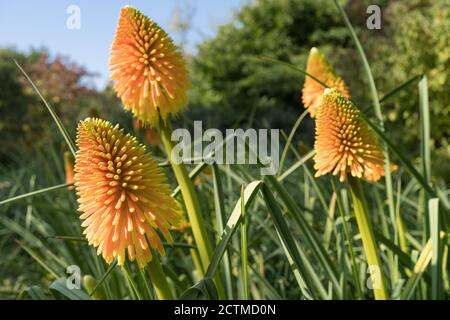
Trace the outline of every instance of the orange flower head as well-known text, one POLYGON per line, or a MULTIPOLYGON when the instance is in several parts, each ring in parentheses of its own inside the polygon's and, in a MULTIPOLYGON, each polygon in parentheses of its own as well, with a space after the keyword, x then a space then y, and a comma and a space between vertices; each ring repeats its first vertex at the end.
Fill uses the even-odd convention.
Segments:
POLYGON ((111 78, 115 83, 114 89, 121 99, 125 109, 132 111, 135 117, 153 126, 158 125, 159 115, 165 120, 169 114, 176 114, 187 102, 187 89, 190 85, 185 61, 180 53, 167 34, 154 22, 136 9, 126 5, 121 11, 115 36, 111 49, 110 64, 111 78))
MULTIPOLYGON (((331 88, 333 88, 340 92, 343 97, 350 98, 350 96, 347 87, 344 82, 336 73, 323 54, 319 52, 317 48, 313 47, 310 51, 307 63, 307 73, 315 77, 331 88)), ((320 105, 320 101, 324 88, 322 85, 312 78, 306 75, 302 92, 302 102, 305 108, 308 108, 311 117, 314 118, 320 105)))
POLYGON ((165 176, 162 170, 146 151, 145 146, 137 142, 136 138, 104 120, 88 118, 78 124, 77 135, 77 145, 79 149, 76 154, 75 167, 75 186, 78 197, 79 209, 82 213, 80 217, 83 221, 84 232, 90 244, 97 247, 97 251, 109 264, 117 256, 119 266, 124 264, 127 251, 130 262, 136 259, 140 267, 144 267, 152 258, 152 248, 164 255, 164 249, 158 231, 162 234, 167 241, 171 242, 172 238, 168 230, 173 225, 177 224, 180 217, 180 209, 178 203, 171 196, 171 192, 165 176))
POLYGON ((360 178, 363 177, 368 180, 377 181, 385 174, 384 167, 384 157, 382 149, 374 133, 361 117, 357 108, 346 98, 334 89, 325 89, 321 99, 321 104, 317 111, 316 120, 316 134, 315 147, 316 153, 314 157, 316 173, 316 177, 332 172, 333 176, 339 174, 341 182, 345 180, 346 173, 350 172, 352 176, 360 178))

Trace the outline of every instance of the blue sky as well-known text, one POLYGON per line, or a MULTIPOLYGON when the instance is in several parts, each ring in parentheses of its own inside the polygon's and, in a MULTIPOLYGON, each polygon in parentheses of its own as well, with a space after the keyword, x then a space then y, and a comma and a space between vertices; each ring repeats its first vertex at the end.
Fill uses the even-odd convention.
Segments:
POLYGON ((191 53, 195 52, 195 45, 204 39, 213 36, 217 26, 230 20, 234 10, 238 9, 247 0, 130 0, 126 1, 118 0, 57 0, 41 0, 37 1, 27 0, 14 1, 0 0, 0 47, 14 47, 22 51, 43 47, 48 48, 51 54, 60 54, 68 56, 75 62, 85 67, 92 72, 96 72, 101 75, 95 79, 95 84, 99 87, 103 87, 108 77, 108 53, 113 37, 119 13, 121 7, 128 4, 137 8, 150 17, 170 33, 170 26, 177 6, 181 9, 194 8, 191 31, 186 36, 186 50, 191 53), (69 17, 67 10, 70 5, 77 5, 80 10, 80 29, 68 29, 66 23, 69 17))

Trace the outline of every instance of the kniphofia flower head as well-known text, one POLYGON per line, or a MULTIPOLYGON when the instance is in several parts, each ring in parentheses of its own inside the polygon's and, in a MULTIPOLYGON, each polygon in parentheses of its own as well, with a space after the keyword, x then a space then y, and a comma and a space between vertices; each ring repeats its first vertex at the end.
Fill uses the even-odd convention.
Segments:
POLYGON ((136 260, 141 268, 152 258, 153 249, 164 255, 164 249, 159 234, 160 232, 167 241, 173 241, 168 229, 179 221, 180 209, 177 202, 171 196, 171 192, 165 176, 162 170, 146 151, 145 146, 137 142, 136 138, 104 120, 88 118, 79 124, 77 131, 77 145, 79 149, 76 154, 75 169, 75 185, 78 197, 79 209, 82 213, 80 217, 83 221, 84 232, 90 244, 97 247, 97 251, 109 264, 116 256, 119 265, 123 265, 127 253, 130 261, 136 260))
MULTIPOLYGON (((313 76, 325 84, 330 88, 333 88, 340 92, 343 97, 350 98, 350 96, 347 87, 344 82, 335 72, 333 68, 322 53, 317 48, 313 47, 310 51, 307 63, 307 73, 313 76)), ((324 89, 323 85, 319 83, 314 79, 306 75, 302 92, 302 102, 305 108, 307 108, 312 118, 314 118, 317 112, 317 110, 320 104, 320 100, 324 89)))
POLYGON ((316 119, 315 162, 316 176, 320 176, 330 172, 334 175, 339 175, 340 181, 344 181, 348 171, 354 177, 363 177, 368 180, 377 181, 385 174, 384 167, 385 160, 382 149, 374 133, 361 117, 360 112, 348 99, 343 97, 336 89, 325 89, 321 99, 321 104, 317 111, 316 119))
POLYGON ((115 83, 114 89, 121 99, 125 109, 132 111, 135 117, 153 126, 157 125, 159 120, 159 113, 164 120, 171 114, 176 114, 187 102, 187 89, 190 85, 185 61, 180 53, 167 34, 154 22, 136 9, 126 5, 121 11, 116 32, 111 50, 110 62, 111 78, 115 83))

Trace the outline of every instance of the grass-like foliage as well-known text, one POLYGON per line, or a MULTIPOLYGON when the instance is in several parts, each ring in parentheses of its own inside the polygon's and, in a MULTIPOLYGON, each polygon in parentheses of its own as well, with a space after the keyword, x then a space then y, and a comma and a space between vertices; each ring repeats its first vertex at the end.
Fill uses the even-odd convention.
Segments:
MULTIPOLYGON (((0 297, 22 299, 309 299, 450 299, 448 246, 449 214, 448 191, 431 178, 429 99, 426 76, 417 76, 389 92, 384 98, 379 96, 368 60, 353 28, 343 9, 335 2, 357 50, 364 69, 372 104, 360 110, 373 110, 374 118, 361 112, 361 120, 380 142, 380 152, 385 158, 385 177, 375 182, 347 176, 344 182, 331 175, 315 178, 312 159, 317 155, 313 149, 300 152, 294 147, 295 133, 300 130, 307 113, 300 114, 291 132, 283 133, 280 167, 275 176, 261 176, 255 166, 241 165, 200 164, 196 166, 174 165, 160 150, 155 149, 160 168, 169 176, 174 196, 187 213, 184 222, 172 228, 173 242, 163 242, 166 253, 160 257, 156 253, 147 267, 141 269, 136 262, 114 260, 107 264, 85 238, 79 217, 77 200, 72 181, 64 183, 66 173, 59 149, 51 145, 42 147, 33 159, 23 159, 20 170, 11 171, 6 167, 0 167, 0 180, 9 183, 8 193, 0 200, 0 251, 9 253, 0 255, 0 280, 3 270, 14 270, 14 282, 0 282, 0 297), (417 86, 417 104, 420 108, 421 161, 419 165, 411 160, 419 155, 406 154, 384 127, 382 103, 388 99, 394 99, 406 86, 417 86), (81 276, 80 286, 76 286, 78 270, 81 276), (391 163, 396 163, 397 170, 391 171, 391 163)), ((77 146, 55 111, 20 65, 16 63, 48 110, 70 152, 76 154, 77 146)), ((306 77, 324 87, 329 85, 297 66, 262 56, 256 63, 283 66, 306 77)), ((164 147, 170 151, 170 123, 163 121, 160 125, 160 134, 164 147)))

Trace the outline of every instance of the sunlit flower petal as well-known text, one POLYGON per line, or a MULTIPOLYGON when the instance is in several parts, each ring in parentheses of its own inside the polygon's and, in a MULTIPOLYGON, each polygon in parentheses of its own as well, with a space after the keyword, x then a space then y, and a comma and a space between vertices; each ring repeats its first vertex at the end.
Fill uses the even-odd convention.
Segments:
POLYGON ((325 89, 321 99, 321 104, 317 112, 316 119, 315 162, 316 176, 320 176, 330 172, 334 175, 339 175, 340 181, 344 181, 348 171, 354 177, 363 177, 368 180, 377 181, 384 175, 384 157, 382 149, 374 133, 360 116, 359 111, 350 101, 341 95, 335 89, 325 89))
POLYGON ((151 248, 163 255, 164 249, 158 231, 162 234, 167 241, 173 241, 168 229, 179 221, 180 216, 178 203, 171 196, 171 192, 165 175, 146 151, 145 147, 137 142, 136 138, 108 122, 103 120, 87 118, 79 124, 77 134, 77 145, 79 149, 76 154, 75 171, 75 183, 81 215, 83 221, 84 232, 90 244, 97 247, 97 251, 109 264, 117 256, 119 266, 124 264, 127 251, 130 261, 136 260, 142 268, 152 257, 151 248))
MULTIPOLYGON (((344 82, 336 73, 323 54, 319 52, 317 48, 313 47, 310 52, 307 63, 307 73, 315 77, 331 88, 333 88, 340 92, 345 98, 350 98, 348 90, 344 82)), ((308 76, 306 76, 303 89, 302 90, 302 102, 305 108, 308 108, 310 115, 314 118, 317 112, 317 109, 320 104, 320 99, 322 95, 324 88, 320 83, 308 76)))
POLYGON ((187 89, 190 84, 188 77, 185 61, 167 34, 154 22, 136 9, 126 5, 121 11, 115 37, 112 45, 110 61, 111 79, 116 82, 114 88, 124 105, 125 109, 132 111, 135 116, 144 122, 154 126, 159 122, 159 115, 165 120, 169 114, 176 114, 187 102, 187 89))

